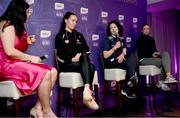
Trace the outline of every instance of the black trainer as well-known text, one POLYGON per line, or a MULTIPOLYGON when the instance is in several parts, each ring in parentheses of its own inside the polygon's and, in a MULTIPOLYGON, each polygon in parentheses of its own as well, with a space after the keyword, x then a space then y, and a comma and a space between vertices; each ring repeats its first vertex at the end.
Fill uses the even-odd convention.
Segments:
POLYGON ((123 89, 125 90, 121 90, 121 94, 126 96, 126 97, 131 99, 136 98, 136 94, 131 92, 127 89, 123 89))
POLYGON ((138 79, 136 75, 133 75, 130 79, 128 83, 126 84, 130 87, 134 87, 133 86, 137 85, 138 81, 138 79))

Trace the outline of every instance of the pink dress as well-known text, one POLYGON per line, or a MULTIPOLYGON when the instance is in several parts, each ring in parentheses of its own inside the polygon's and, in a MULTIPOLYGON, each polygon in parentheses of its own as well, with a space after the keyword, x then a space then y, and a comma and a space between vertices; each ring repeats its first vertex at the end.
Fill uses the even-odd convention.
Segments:
MULTIPOLYGON (((35 90, 36 90, 39 85, 44 77, 47 71, 52 69, 54 68, 44 64, 38 64, 27 62, 21 60, 15 59, 12 58, 7 56, 3 48, 1 40, 0 41, 0 81, 11 80, 12 80, 23 95, 25 95, 29 94, 35 90)), ((27 36, 26 32, 24 32, 21 38, 16 37, 15 42, 15 48, 23 52, 26 51, 26 50, 28 46, 26 38, 27 36)))

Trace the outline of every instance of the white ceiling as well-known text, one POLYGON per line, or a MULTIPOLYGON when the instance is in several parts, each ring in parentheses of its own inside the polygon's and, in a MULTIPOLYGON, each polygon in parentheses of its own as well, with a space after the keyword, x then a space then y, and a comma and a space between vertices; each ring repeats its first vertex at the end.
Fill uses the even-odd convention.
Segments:
POLYGON ((147 0, 147 4, 153 4, 159 2, 166 1, 164 0, 147 0))
POLYGON ((147 5, 148 3, 147 8, 148 12, 154 12, 166 10, 171 9, 175 9, 180 10, 180 0, 147 0, 147 5))

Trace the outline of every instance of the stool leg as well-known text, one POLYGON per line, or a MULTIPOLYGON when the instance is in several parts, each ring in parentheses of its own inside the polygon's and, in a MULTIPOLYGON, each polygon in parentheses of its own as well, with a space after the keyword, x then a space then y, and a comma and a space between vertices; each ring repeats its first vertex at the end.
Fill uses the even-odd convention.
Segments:
POLYGON ((153 100, 153 104, 156 108, 156 83, 155 82, 156 76, 153 76, 152 79, 152 88, 153 100))
MULTIPOLYGON (((98 85, 94 85, 95 93, 95 99, 96 103, 100 106, 99 102, 99 98, 98 85)), ((99 109, 95 112, 98 113, 99 113, 100 109, 99 109)))
POLYGON ((57 111, 58 109, 57 113, 60 118, 61 114, 61 101, 62 103, 61 98, 61 88, 59 86, 58 90, 59 88, 58 93, 58 101, 57 108, 58 108, 57 111))
POLYGON ((176 82, 176 90, 175 90, 177 94, 178 92, 178 88, 179 80, 177 84, 176 82))
POLYGON ((20 117, 20 99, 16 99, 18 100, 15 100, 15 107, 16 117, 20 117))
POLYGON ((95 99, 98 105, 99 105, 99 98, 98 89, 98 85, 94 85, 95 89, 95 99))
POLYGON ((146 80, 147 82, 147 77, 148 79, 148 83, 146 82, 146 87, 148 91, 148 98, 150 102, 151 96, 151 86, 152 88, 151 84, 152 86, 151 77, 152 76, 146 75, 146 80))
POLYGON ((103 97, 104 99, 103 106, 104 111, 106 107, 106 96, 108 95, 106 95, 108 91, 107 87, 107 83, 109 82, 105 81, 104 82, 104 90, 103 88, 104 92, 104 96, 103 97))
POLYGON ((120 89, 120 82, 118 81, 116 81, 116 89, 118 97, 117 95, 118 106, 119 104, 120 106, 120 100, 121 96, 120 89))
POLYGON ((77 117, 79 116, 79 112, 78 103, 78 94, 77 89, 73 89, 73 106, 74 116, 77 117))

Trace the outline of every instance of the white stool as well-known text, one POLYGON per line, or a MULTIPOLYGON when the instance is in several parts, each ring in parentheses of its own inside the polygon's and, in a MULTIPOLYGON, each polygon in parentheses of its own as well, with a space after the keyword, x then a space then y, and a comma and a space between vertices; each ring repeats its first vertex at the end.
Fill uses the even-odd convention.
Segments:
POLYGON ((108 86, 107 85, 108 83, 106 82, 110 81, 113 82, 111 81, 116 81, 116 87, 117 97, 118 105, 120 105, 121 94, 120 81, 125 80, 126 76, 126 70, 121 69, 117 68, 113 68, 109 69, 104 69, 104 80, 105 78, 104 91, 105 91, 104 94, 104 108, 105 110, 106 98, 106 93, 108 90, 107 91, 108 86))
POLYGON ((140 65, 139 68, 139 74, 142 75, 148 75, 153 76, 161 74, 161 69, 156 66, 152 65, 140 65))
POLYGON ((156 92, 155 90, 156 88, 156 82, 157 76, 161 74, 161 69, 154 65, 140 65, 139 68, 139 74, 141 75, 145 75, 147 80, 148 77, 148 82, 149 84, 151 79, 152 80, 152 84, 153 94, 152 92, 153 95, 154 105, 156 105, 156 94, 155 96, 156 92))
MULTIPOLYGON (((78 99, 78 93, 77 88, 85 86, 84 85, 83 80, 80 73, 74 72, 60 72, 59 75, 59 86, 64 88, 69 88, 73 90, 73 104, 74 116, 79 116, 78 99)), ((99 103, 98 96, 98 89, 99 85, 98 80, 97 71, 95 71, 94 78, 93 77, 93 82, 92 84, 95 90, 95 98, 97 103, 99 103)), ((60 95, 62 93, 59 93, 59 102, 61 98, 60 95)))
POLYGON ((20 92, 16 86, 13 81, 7 80, 9 81, 0 81, 0 97, 5 98, 12 98, 15 102, 16 117, 19 117, 20 115, 20 98, 23 97, 24 97, 20 92))
POLYGON ((126 70, 115 68, 111 68, 113 69, 104 69, 104 77, 105 75, 104 79, 107 81, 116 81, 125 80, 126 76, 126 70))

